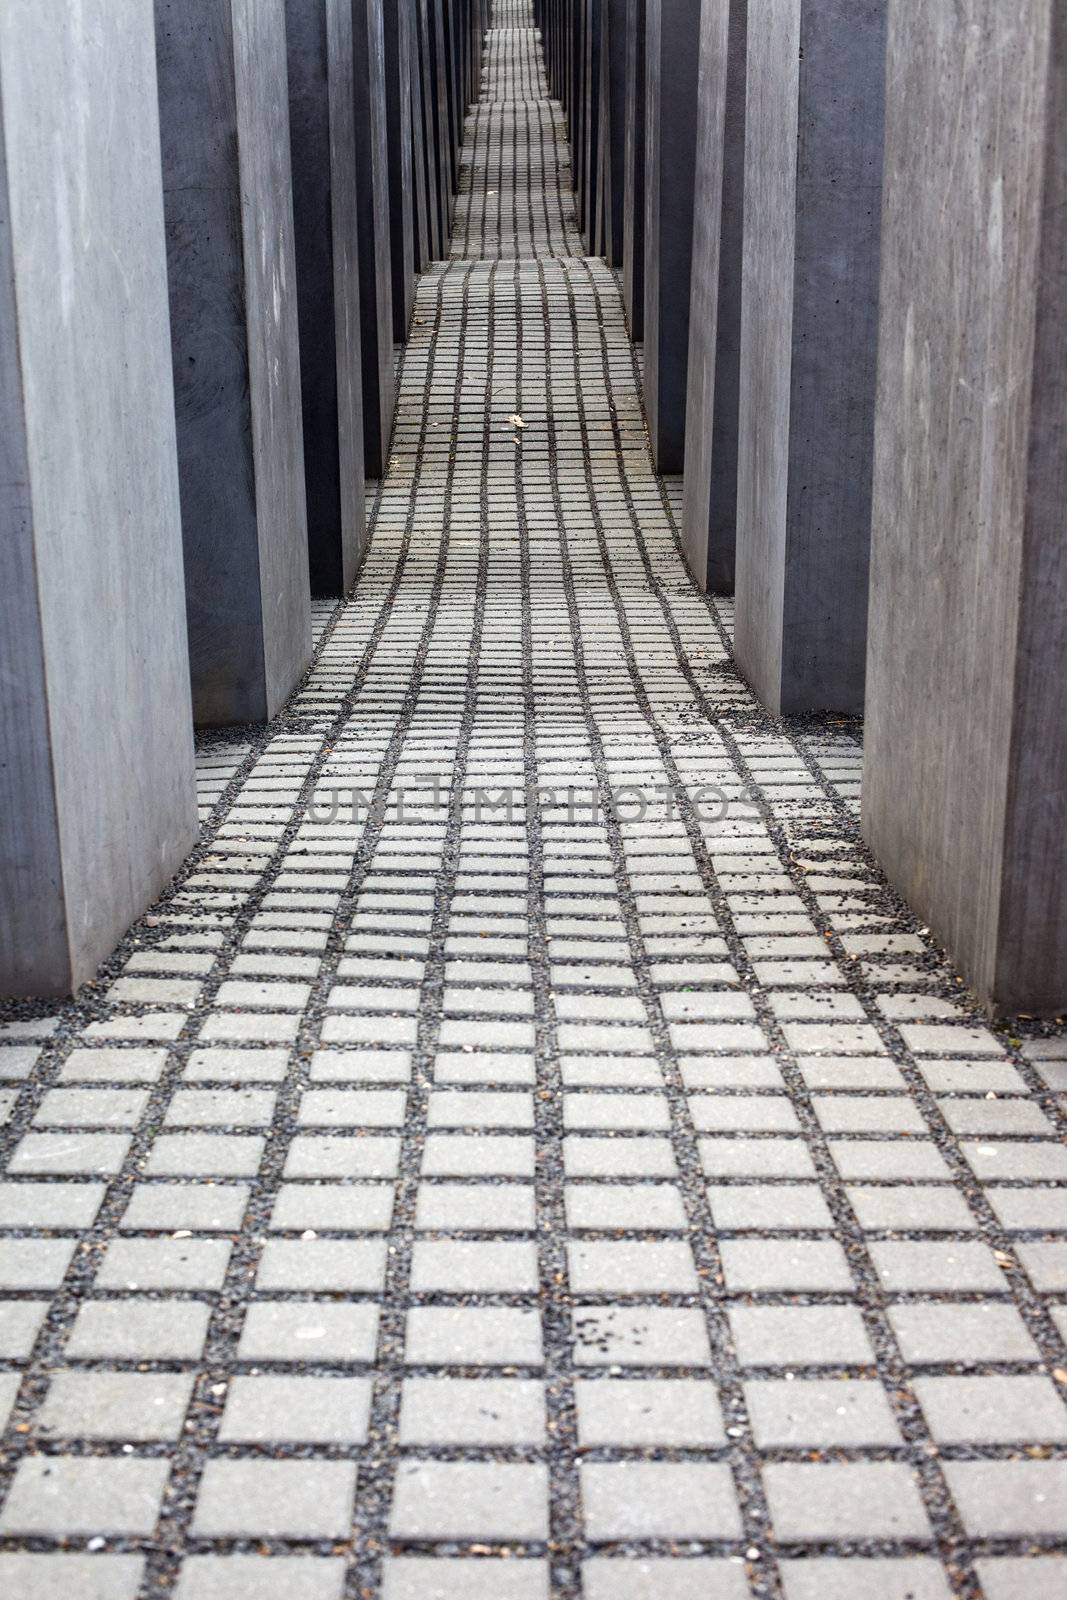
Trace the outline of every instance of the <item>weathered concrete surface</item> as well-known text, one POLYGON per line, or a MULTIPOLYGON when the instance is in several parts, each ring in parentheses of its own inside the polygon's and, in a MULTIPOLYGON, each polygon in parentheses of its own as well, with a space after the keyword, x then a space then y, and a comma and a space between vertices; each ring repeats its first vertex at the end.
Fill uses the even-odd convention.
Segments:
POLYGON ((383 0, 352 0, 355 117, 363 395, 364 452, 366 475, 377 480, 385 470, 393 424, 395 392, 392 280, 383 0))
POLYGON ((887 0, 749 0, 736 578, 736 656, 741 669, 767 708, 785 714, 817 710, 862 711, 863 703, 878 312, 878 282, 887 0))
POLYGON ((6 0, 0 11, 0 528, 0 994, 63 995, 80 986, 176 870, 195 838, 196 813, 170 347, 152 11, 139 0, 84 0, 79 10, 41 6, 38 0, 6 0))
POLYGON ((194 717, 202 724, 267 720, 282 706, 310 660, 310 611, 288 112, 284 0, 155 0, 171 330, 194 717))
POLYGON ((311 593, 318 596, 345 593, 354 580, 366 537, 360 361, 358 242, 356 233, 354 110, 351 97, 352 63, 351 7, 347 0, 286 0, 290 121, 304 454, 311 593))
POLYGON ((413 9, 406 1, 402 4, 384 6, 384 24, 391 264, 391 290, 394 341, 403 342, 407 337, 414 297, 415 279, 412 88, 413 9))
POLYGON ((747 46, 747 0, 704 0, 701 23, 692 282, 690 317, 684 496, 682 531, 686 561, 698 585, 707 592, 728 593, 733 591, 736 524, 745 121, 745 77, 747 46))
POLYGON ((594 230, 594 253, 603 255, 611 267, 622 268, 624 251, 625 163, 626 143, 626 25, 628 0, 602 0, 599 156, 596 216, 594 230))
POLYGON ((590 254, 599 254, 595 241, 599 173, 602 15, 604 0, 582 0, 585 12, 581 82, 583 155, 582 164, 583 178, 580 217, 581 228, 590 254))
POLYGON ((644 304, 644 399, 653 459, 659 474, 681 473, 684 463, 698 79, 701 0, 646 0, 646 106, 644 304))
POLYGON ((626 0, 626 55, 623 266, 623 300, 630 336, 636 342, 641 342, 644 332, 644 301, 646 96, 645 46, 646 32, 646 0, 626 0))
POLYGON ((427 180, 426 122, 425 118, 417 0, 413 0, 409 22, 410 40, 409 62, 410 76, 412 194, 412 255, 416 273, 422 272, 432 258, 427 180))
POLYGON ((427 230, 423 246, 424 264, 443 256, 443 227, 440 160, 437 118, 430 38, 430 0, 416 0, 415 28, 422 113, 421 121, 423 142, 424 180, 426 186, 427 230))
POLYGON ((894 883, 948 947, 991 1009, 1056 1015, 1067 1010, 1067 547, 1063 527, 1067 472, 1067 12, 1057 0, 1027 0, 1007 8, 994 0, 930 1, 891 12, 884 218, 882 317, 877 414, 863 823, 866 837, 894 883))

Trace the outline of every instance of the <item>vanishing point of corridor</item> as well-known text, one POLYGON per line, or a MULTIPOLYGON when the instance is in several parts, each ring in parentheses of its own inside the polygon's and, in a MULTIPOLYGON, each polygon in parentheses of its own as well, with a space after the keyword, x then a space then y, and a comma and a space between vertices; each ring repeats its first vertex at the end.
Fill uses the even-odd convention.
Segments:
POLYGON ((0 1024, 6 1175, 0 1187, 0 1409, 11 1414, 0 1467, 0 1590, 11 1600, 124 1600, 175 1593, 182 1600, 918 1600, 1050 1600, 1067 1592, 1067 1303, 1065 1102, 1067 1043, 1022 1047, 966 1010, 958 981, 886 888, 860 844, 855 816, 861 751, 849 723, 789 731, 764 716, 730 664, 730 606, 697 594, 678 554, 674 490, 652 475, 639 380, 614 274, 581 252, 561 110, 548 97, 528 0, 496 0, 480 102, 470 117, 452 254, 420 280, 390 462, 361 579, 349 602, 322 614, 315 668, 284 714, 255 741, 212 740, 200 753, 206 832, 182 879, 129 936, 101 980, 47 1020, 0 1024))

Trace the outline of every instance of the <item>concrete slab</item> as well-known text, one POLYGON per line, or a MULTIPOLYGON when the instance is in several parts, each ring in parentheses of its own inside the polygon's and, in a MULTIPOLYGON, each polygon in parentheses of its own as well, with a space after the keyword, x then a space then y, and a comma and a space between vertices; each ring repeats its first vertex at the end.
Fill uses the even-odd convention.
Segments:
POLYGON ((887 109, 881 342, 877 411, 863 820, 865 835, 891 879, 949 949, 992 1011, 1060 1015, 1067 1009, 1067 729, 1062 702, 1067 676, 1067 543, 1062 530, 1067 483, 1067 134, 1061 111, 1067 91, 1067 14, 1057 0, 1005 7, 993 0, 931 0, 922 8, 892 8, 887 71, 897 89, 887 109))
POLYGON ((358 254, 355 203, 355 143, 352 74, 351 6, 344 0, 286 0, 286 21, 304 454, 311 593, 317 596, 344 594, 354 581, 366 540, 364 489, 358 254))
POLYGON ((359 251, 365 471, 370 478, 379 479, 384 473, 392 430, 395 403, 395 387, 385 55, 383 0, 352 0, 356 156, 356 185, 359 251))
POLYGON ((602 255, 613 268, 621 268, 623 264, 626 128, 626 26, 628 0, 602 0, 599 155, 596 214, 594 228, 594 253, 602 255))
POLYGON ((180 864, 195 839, 196 813, 169 329, 152 14, 137 0, 87 0, 79 9, 42 7, 34 0, 8 0, 0 9, 0 582, 0 766, 5 778, 0 813, 0 995, 64 995, 83 984, 180 864))
POLYGON ((582 163, 583 181, 580 218, 583 235, 590 254, 600 254, 595 245, 595 235, 598 195, 600 132, 601 56, 603 0, 582 0, 585 10, 581 83, 583 152, 582 163))
POLYGON ((660 474, 680 474, 684 463, 698 80, 701 0, 646 0, 646 96, 644 337, 644 400, 654 463, 660 474))
POLYGON ((860 712, 863 706, 877 328, 887 0, 749 0, 736 578, 736 654, 741 670, 768 709, 785 714, 821 710, 860 712))
POLYGON ((155 10, 170 313, 194 717, 202 724, 266 721, 280 709, 307 667, 311 650, 309 582, 289 133, 284 0, 156 0, 155 10))
POLYGON ((415 274, 413 186, 412 67, 413 12, 409 4, 384 7, 387 138, 388 145, 391 284, 394 341, 406 342, 414 300, 415 274))
POLYGON ((702 11, 686 432, 684 499, 682 531, 686 561, 696 582, 705 592, 733 592, 736 521, 744 172, 747 0, 705 0, 702 11))
POLYGON ((645 54, 646 22, 646 0, 626 0, 626 57, 623 262, 623 302, 631 338, 639 343, 644 337, 644 303, 646 92, 645 54))

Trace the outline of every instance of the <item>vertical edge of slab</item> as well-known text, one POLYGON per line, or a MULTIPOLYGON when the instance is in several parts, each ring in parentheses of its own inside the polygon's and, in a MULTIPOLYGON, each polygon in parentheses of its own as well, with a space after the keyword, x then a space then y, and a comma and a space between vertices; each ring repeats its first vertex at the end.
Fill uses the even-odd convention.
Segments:
POLYGON ((177 870, 195 840, 197 824, 169 329, 155 56, 151 9, 127 0, 84 0, 75 37, 74 20, 24 0, 12 0, 0 10, 0 521, 0 762, 7 780, 0 824, 0 994, 64 996, 81 986, 177 870), (40 205, 40 173, 48 167, 50 205, 40 205), (77 145, 68 138, 73 105, 79 106, 77 145))

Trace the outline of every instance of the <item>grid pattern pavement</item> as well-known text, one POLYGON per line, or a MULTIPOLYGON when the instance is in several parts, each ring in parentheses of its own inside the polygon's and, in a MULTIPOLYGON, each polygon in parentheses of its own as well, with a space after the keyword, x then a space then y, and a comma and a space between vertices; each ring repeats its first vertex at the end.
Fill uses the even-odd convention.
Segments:
POLYGON ((0 1031, 5 1173, 0 1185, 0 1591, 10 1600, 144 1600, 744 1600, 1052 1600, 1067 1593, 1067 1150, 1067 1037, 990 1030, 940 953, 886 888, 857 836, 860 749, 854 725, 767 720, 732 668, 729 606, 695 592, 679 559, 677 486, 651 473, 636 364, 612 273, 580 253, 561 112, 548 98, 527 0, 497 0, 480 103, 470 118, 453 254, 421 279, 389 465, 358 590, 322 624, 315 666, 281 719, 201 751, 204 838, 186 870, 79 1000, 49 1014, 11 1007, 0 1031))

